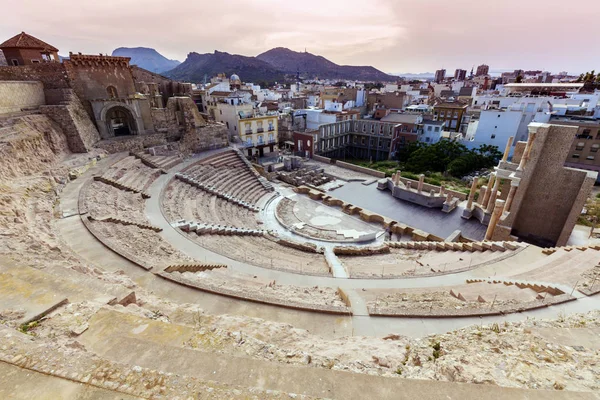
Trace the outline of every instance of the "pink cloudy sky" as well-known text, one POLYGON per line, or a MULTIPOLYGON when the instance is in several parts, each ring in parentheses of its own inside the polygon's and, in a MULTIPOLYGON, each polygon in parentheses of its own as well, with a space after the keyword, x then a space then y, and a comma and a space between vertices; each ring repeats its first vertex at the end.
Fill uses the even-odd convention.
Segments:
POLYGON ((566 70, 573 73, 591 69, 600 70, 600 53, 598 49, 598 17, 600 13, 600 0, 582 0, 568 3, 563 0, 409 0, 306 0, 289 2, 280 0, 224 0, 220 1, 110 0, 95 1, 53 0, 1 0, 5 14, 0 25, 0 39, 4 40, 23 30, 58 47, 64 56, 70 51, 89 53, 110 53, 115 47, 152 46, 165 56, 183 61, 189 51, 204 53, 216 50, 252 56, 278 46, 320 54, 339 64, 372 65, 382 70, 395 73, 431 71, 443 67, 450 71, 459 68, 470 69, 474 64, 487 63, 493 69, 543 69, 555 72, 566 70))

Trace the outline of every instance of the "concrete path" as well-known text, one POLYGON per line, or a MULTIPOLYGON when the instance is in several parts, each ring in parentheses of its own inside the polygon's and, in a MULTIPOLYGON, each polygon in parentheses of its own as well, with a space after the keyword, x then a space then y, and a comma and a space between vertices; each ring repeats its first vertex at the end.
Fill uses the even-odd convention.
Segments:
POLYGON ((326 248, 324 254, 327 261, 331 268, 333 277, 336 278, 345 278, 345 279, 349 278, 348 272, 346 270, 343 265, 338 258, 333 252, 333 249, 329 248, 326 248))

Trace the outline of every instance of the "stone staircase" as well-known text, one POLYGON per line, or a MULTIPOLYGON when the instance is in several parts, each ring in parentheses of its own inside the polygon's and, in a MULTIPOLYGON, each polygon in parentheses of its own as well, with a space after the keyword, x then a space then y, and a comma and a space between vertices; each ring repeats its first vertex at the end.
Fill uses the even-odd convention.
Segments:
POLYGON ((160 170, 162 174, 166 174, 166 171, 182 162, 182 158, 178 155, 168 156, 153 156, 144 152, 130 152, 130 155, 134 156, 142 161, 146 166, 160 170))
POLYGON ((157 169, 160 170, 161 174, 166 174, 167 172, 166 170, 162 169, 160 165, 153 161, 150 157, 150 156, 140 152, 136 153, 134 152, 130 152, 130 155, 135 157, 138 159, 140 159, 143 164, 151 168, 157 169))
POLYGON ((89 215, 88 218, 91 221, 105 222, 118 223, 124 225, 133 225, 138 227, 142 229, 151 230, 155 232, 159 232, 163 229, 149 224, 143 224, 115 217, 110 216, 108 217, 104 217, 96 218, 89 215))
POLYGON ((231 195, 227 193, 216 189, 212 186, 200 182, 185 174, 178 173, 174 176, 178 179, 193 186, 203 190, 227 201, 252 211, 257 212, 261 209, 249 203, 231 195))
POLYGON ((526 282, 515 280, 506 280, 484 279, 468 279, 465 281, 469 284, 486 282, 492 284, 502 284, 506 286, 515 286, 521 289, 530 289, 538 293, 538 299, 541 299, 545 296, 541 296, 540 293, 547 293, 553 296, 565 295, 565 292, 557 287, 548 285, 526 282))
POLYGON ((112 186, 116 188, 121 190, 128 191, 136 193, 140 193, 144 199, 147 199, 151 197, 149 194, 143 191, 130 186, 118 182, 112 179, 101 176, 96 176, 95 175, 94 180, 99 181, 112 186))
POLYGON ((503 252, 507 250, 515 250, 526 247, 528 245, 517 242, 490 242, 486 241, 478 242, 448 242, 426 241, 407 241, 405 242, 386 242, 387 245, 392 248, 422 250, 447 251, 468 251, 472 252, 479 251, 496 251, 503 252))
POLYGON ((600 245, 588 245, 586 246, 569 246, 559 247, 547 248, 542 251, 543 254, 550 255, 558 251, 559 250, 563 250, 569 252, 575 250, 585 251, 588 249, 596 250, 600 250, 600 245))
POLYGON ((236 148, 234 150, 238 156, 244 163, 246 166, 254 175, 264 188, 269 191, 273 191, 274 189, 273 185, 264 177, 258 173, 254 167, 252 165, 250 161, 248 161, 246 157, 242 154, 240 150, 236 148))
POLYGON ((185 232, 194 232, 199 235, 207 234, 212 235, 226 235, 249 236, 262 236, 268 234, 268 231, 264 230, 240 228, 236 227, 203 223, 198 223, 191 221, 179 221, 173 224, 173 227, 178 228, 185 232))

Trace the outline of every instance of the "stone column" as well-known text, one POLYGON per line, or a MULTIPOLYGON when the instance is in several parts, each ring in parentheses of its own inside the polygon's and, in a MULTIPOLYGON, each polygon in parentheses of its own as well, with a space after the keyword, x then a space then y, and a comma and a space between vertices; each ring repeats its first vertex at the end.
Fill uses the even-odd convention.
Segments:
POLYGON ((512 204, 512 202, 516 193, 518 186, 515 186, 511 184, 511 187, 508 196, 506 200, 505 208, 504 208, 503 212, 509 212, 512 204))
POLYGON ((480 188, 480 192, 478 198, 478 204, 482 206, 483 208, 483 200, 487 192, 487 187, 488 186, 484 185, 480 188))
POLYGON ((531 149, 535 140, 536 134, 537 133, 532 131, 529 134, 528 140, 525 148, 519 165, 517 169, 517 171, 523 171, 524 168, 530 156, 531 149))
POLYGON ((502 160, 502 162, 506 162, 508 158, 511 146, 514 139, 514 136, 511 136, 508 141, 505 148, 504 154, 502 160))
POLYGON ((394 175, 394 182, 395 186, 398 186, 400 181, 401 173, 401 172, 399 169, 394 175))
POLYGON ((439 194, 442 195, 444 195, 445 190, 445 186, 443 185, 441 185, 440 188, 439 194))
POLYGON ((468 210, 472 210, 473 206, 474 197, 477 189, 477 186, 478 180, 476 176, 473 180, 473 182, 469 193, 468 202, 466 208, 468 210))
POLYGON ((431 197, 435 197, 436 193, 437 192, 433 189, 430 190, 430 195, 431 197))
POLYGON ((449 204, 451 203, 453 197, 451 193, 447 193, 446 198, 446 203, 449 204))
POLYGON ((412 182, 408 181, 406 184, 406 188, 407 190, 411 190, 412 186, 412 182))
POLYGON ((486 232, 485 236, 485 240, 491 240, 493 236, 495 229, 503 210, 505 205, 505 200, 496 200, 494 207, 486 232))
POLYGON ((420 174, 419 177, 418 187, 417 189, 419 193, 422 192, 424 180, 424 174, 420 174))
POLYGON ((498 191, 500 180, 501 179, 496 179, 493 187, 491 191, 490 197, 485 211, 490 214, 494 209, 498 191))
POLYGON ((488 206, 489 199, 492 191, 492 188, 495 183, 496 178, 495 174, 491 174, 490 177, 488 184, 486 186, 486 190, 485 195, 481 203, 480 203, 484 209, 488 206))

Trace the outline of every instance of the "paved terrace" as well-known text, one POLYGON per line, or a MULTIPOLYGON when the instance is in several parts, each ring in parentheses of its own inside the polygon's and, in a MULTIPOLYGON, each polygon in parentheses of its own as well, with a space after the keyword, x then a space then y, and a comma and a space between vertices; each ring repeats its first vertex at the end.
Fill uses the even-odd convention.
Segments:
POLYGON ((438 209, 432 209, 394 198, 389 191, 378 191, 376 184, 364 185, 360 182, 348 182, 343 186, 332 191, 328 194, 344 201, 380 214, 407 225, 414 227, 443 238, 447 237, 457 229, 461 230, 463 236, 477 241, 484 239, 486 228, 475 219, 466 220, 461 217, 464 208, 460 206, 448 214, 438 209))

